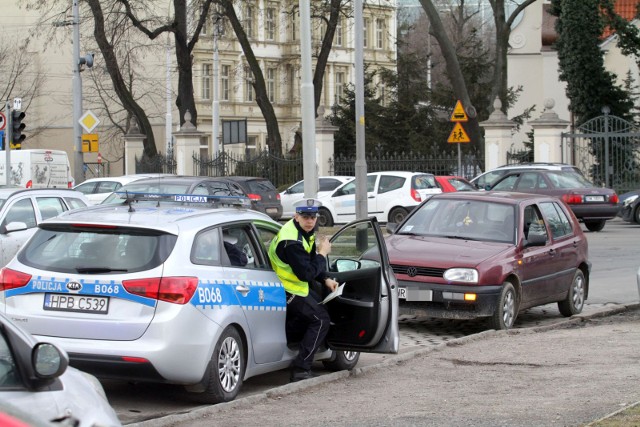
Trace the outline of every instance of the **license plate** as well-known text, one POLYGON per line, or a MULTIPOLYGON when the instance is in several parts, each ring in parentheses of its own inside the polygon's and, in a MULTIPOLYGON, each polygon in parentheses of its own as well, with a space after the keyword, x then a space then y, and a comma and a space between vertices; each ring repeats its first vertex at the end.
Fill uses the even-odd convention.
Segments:
POLYGON ((267 208, 266 211, 268 213, 277 213, 277 208, 267 208))
POLYGON ((588 202, 604 202, 604 196, 598 196, 588 195, 586 196, 585 197, 585 201, 588 202))
POLYGON ((102 314, 108 314, 109 297, 61 294, 46 293, 44 299, 43 310, 66 311, 102 314))
POLYGON ((398 290, 398 295, 399 299, 406 299, 406 293, 407 289, 402 287, 399 287, 398 290))

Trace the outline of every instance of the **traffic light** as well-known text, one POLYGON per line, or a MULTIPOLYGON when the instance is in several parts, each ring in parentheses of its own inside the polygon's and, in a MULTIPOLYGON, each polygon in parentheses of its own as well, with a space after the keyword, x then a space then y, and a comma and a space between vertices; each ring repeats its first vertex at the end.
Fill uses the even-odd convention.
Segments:
POLYGON ((11 137, 11 144, 10 148, 14 150, 20 150, 22 142, 26 137, 26 135, 22 134, 22 130, 27 126, 22 122, 26 114, 24 112, 16 110, 12 110, 11 137))

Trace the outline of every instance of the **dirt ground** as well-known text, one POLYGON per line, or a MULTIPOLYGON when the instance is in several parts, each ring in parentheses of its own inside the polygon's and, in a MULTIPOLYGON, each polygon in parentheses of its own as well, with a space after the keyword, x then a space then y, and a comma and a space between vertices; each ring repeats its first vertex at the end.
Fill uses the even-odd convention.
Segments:
POLYGON ((558 325, 505 332, 488 331, 434 347, 391 357, 381 364, 355 370, 351 373, 341 372, 275 388, 264 394, 139 424, 158 426, 303 426, 307 427, 333 425, 352 426, 584 426, 599 420, 640 401, 640 304, 632 304, 619 314, 607 312, 575 317, 558 325))

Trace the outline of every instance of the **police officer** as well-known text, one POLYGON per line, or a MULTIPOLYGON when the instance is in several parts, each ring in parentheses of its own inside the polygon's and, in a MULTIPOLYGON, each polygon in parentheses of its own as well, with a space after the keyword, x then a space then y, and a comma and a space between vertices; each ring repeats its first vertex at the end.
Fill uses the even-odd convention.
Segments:
POLYGON ((312 378, 311 365, 319 345, 323 343, 329 329, 330 318, 325 305, 319 304, 321 297, 313 288, 314 280, 322 283, 332 292, 339 284, 326 275, 326 256, 331 252, 331 244, 326 237, 316 242, 315 235, 318 208, 322 204, 313 198, 297 202, 294 218, 286 223, 272 241, 269 248, 269 257, 273 268, 284 285, 287 301, 286 326, 287 339, 289 343, 299 342, 299 353, 293 362, 290 378, 292 382, 312 378))

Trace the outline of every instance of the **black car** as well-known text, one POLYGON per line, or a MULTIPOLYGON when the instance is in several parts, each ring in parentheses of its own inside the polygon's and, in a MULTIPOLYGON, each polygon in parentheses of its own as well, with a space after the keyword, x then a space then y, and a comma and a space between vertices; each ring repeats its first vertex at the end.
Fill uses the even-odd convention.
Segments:
POLYGON ((640 224, 640 190, 634 190, 620 195, 620 205, 621 207, 618 215, 624 220, 628 222, 636 223, 640 224))
POLYGON ((251 201, 252 209, 265 213, 275 220, 279 220, 282 216, 283 209, 281 204, 280 195, 276 188, 268 179, 259 177, 235 176, 225 177, 240 186, 251 201))
POLYGON ((118 203, 122 202, 121 194, 126 192, 135 193, 141 193, 175 195, 192 194, 197 195, 220 196, 249 196, 243 190, 240 185, 224 177, 190 176, 160 176, 160 177, 140 179, 123 186, 104 200, 102 204, 118 203))
POLYGON ((568 205, 579 220, 584 223, 588 230, 594 232, 600 231, 604 228, 606 221, 615 218, 619 211, 618 196, 613 189, 595 186, 582 175, 571 171, 551 170, 519 170, 521 171, 507 173, 492 184, 487 186, 487 190, 498 191, 506 191, 549 195, 560 198, 568 205))

